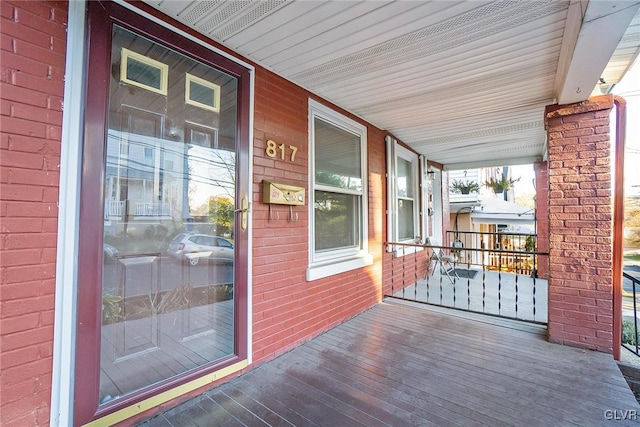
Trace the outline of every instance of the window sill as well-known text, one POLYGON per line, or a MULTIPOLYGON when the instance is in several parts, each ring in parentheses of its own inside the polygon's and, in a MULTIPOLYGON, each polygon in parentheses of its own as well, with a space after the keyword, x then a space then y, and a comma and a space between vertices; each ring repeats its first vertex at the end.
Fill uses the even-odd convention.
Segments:
POLYGON ((306 275, 306 281, 312 281, 335 275, 367 266, 373 265, 373 255, 367 254, 364 256, 355 258, 351 258, 323 264, 310 266, 307 268, 306 275))

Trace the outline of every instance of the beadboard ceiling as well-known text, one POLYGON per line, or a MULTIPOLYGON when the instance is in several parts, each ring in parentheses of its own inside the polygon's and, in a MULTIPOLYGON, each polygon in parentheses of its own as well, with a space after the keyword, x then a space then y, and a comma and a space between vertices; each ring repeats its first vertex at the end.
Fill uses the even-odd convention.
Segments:
POLYGON ((544 106, 551 104, 583 101, 593 91, 605 91, 618 82, 637 57, 640 50, 640 14, 638 1, 379 1, 375 0, 305 1, 266 0, 206 1, 147 0, 148 4, 261 65, 386 130, 429 159, 442 163, 447 169, 527 163, 545 156, 544 106))

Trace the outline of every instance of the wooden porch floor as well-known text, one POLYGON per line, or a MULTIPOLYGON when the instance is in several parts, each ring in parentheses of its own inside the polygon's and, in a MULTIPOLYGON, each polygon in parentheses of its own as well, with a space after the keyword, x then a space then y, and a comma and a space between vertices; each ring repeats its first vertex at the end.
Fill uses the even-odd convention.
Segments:
POLYGON ((636 421, 623 418, 640 418, 640 408, 610 355, 547 343, 543 334, 475 321, 432 311, 413 305, 390 301, 382 303, 290 352, 140 425, 149 427, 166 426, 424 426, 432 425, 455 426, 566 426, 639 425, 636 421))

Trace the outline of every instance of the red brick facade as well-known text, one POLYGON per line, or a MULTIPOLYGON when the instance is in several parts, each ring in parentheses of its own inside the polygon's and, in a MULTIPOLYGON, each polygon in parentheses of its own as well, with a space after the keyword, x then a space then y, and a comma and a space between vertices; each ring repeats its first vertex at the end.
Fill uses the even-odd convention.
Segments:
MULTIPOLYGON (((271 219, 268 205, 262 202, 261 180, 281 182, 308 188, 308 102, 312 94, 259 67, 256 71, 255 101, 253 195, 253 329, 254 361, 259 362, 273 358, 371 306, 381 299, 382 276, 381 265, 383 235, 385 147, 385 133, 368 125, 369 235, 369 252, 375 257, 373 266, 310 282, 306 281, 309 242, 308 231, 309 223, 308 206, 292 208, 294 217, 290 218, 289 206, 271 206, 271 219), (268 139, 287 146, 292 145, 298 148, 295 160, 268 157, 265 152, 268 139)), ((355 120, 363 122, 338 108, 333 108, 355 120)))
POLYGON ((578 104, 548 107, 545 115, 548 132, 549 156, 549 225, 550 247, 549 294, 549 339, 554 342, 608 352, 612 352, 612 238, 611 193, 612 183, 610 166, 611 148, 609 129, 609 113, 613 105, 613 96, 601 96, 578 104))
POLYGON ((0 387, 1 391, 0 426, 44 425, 48 423, 51 385, 54 294, 55 287, 57 210, 65 57, 67 9, 65 3, 19 2, 2 1, 0 5, 2 35, 0 57, 1 110, 0 163, 0 214, 2 218, 0 229, 1 273, 0 286, 0 387))

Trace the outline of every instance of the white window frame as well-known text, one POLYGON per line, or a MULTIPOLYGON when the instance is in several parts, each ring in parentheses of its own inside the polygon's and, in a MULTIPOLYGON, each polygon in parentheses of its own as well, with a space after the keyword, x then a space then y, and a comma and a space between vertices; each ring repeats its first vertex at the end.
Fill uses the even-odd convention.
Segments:
POLYGON ((360 268, 373 264, 373 257, 368 251, 368 201, 367 158, 367 128, 361 124, 311 99, 309 103, 309 211, 309 263, 306 273, 307 281, 312 281, 360 268), (362 182, 362 190, 356 191, 349 189, 338 189, 315 183, 315 121, 316 117, 336 127, 360 137, 360 163, 362 182), (360 240, 355 248, 344 248, 316 253, 315 246, 315 190, 335 192, 341 194, 355 195, 360 197, 360 240))
MULTIPOLYGON (((387 240, 391 242, 404 243, 415 243, 417 237, 423 242, 425 235, 425 227, 421 225, 424 209, 423 210, 424 201, 428 199, 426 192, 426 187, 423 181, 423 174, 419 171, 424 171, 424 157, 420 156, 414 152, 400 145, 397 140, 389 136, 386 137, 387 149, 387 240), (402 198, 398 195, 397 174, 399 157, 412 163, 413 185, 412 191, 414 204, 413 217, 413 227, 415 236, 409 239, 399 240, 398 236, 399 232, 399 223, 398 200, 402 198)), ((410 254, 422 249, 412 246, 390 245, 386 249, 393 252, 395 256, 402 256, 406 254, 410 254)))

